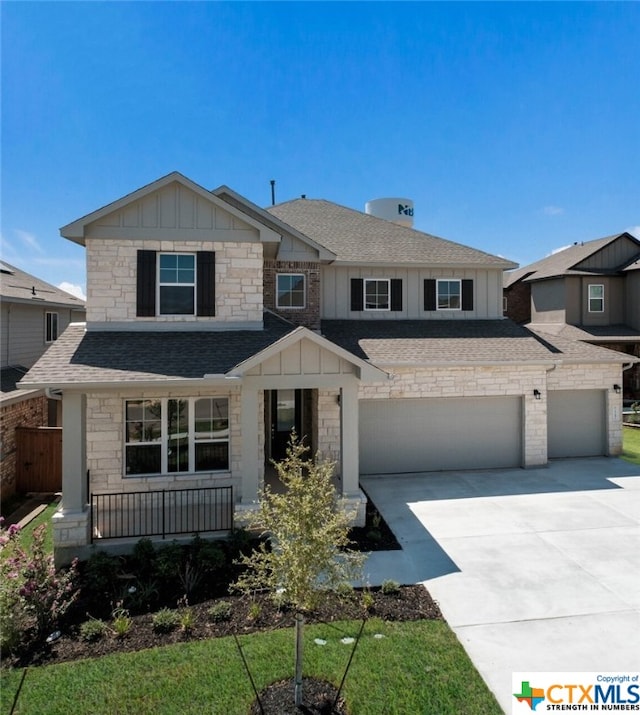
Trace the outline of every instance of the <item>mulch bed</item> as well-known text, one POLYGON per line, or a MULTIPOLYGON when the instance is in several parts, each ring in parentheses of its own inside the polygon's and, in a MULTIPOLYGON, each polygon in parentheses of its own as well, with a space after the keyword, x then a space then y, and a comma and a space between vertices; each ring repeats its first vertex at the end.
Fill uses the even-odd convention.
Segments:
MULTIPOLYGON (((266 593, 250 598, 243 596, 231 596, 206 601, 188 606, 193 612, 193 628, 186 632, 179 627, 168 633, 159 633, 154 630, 151 614, 132 616, 132 626, 129 632, 120 638, 109 632, 96 642, 85 642, 79 635, 80 618, 78 613, 73 623, 68 623, 61 628, 61 636, 51 644, 38 643, 12 659, 6 659, 3 664, 22 667, 100 657, 111 653, 130 652, 177 643, 230 635, 242 635, 276 628, 291 627, 295 624, 293 610, 277 607, 266 593), (207 612, 216 602, 222 600, 231 604, 229 620, 212 623, 207 612)), ((398 593, 386 594, 379 589, 370 589, 373 603, 366 613, 356 597, 342 599, 329 594, 318 609, 305 615, 305 622, 310 623, 329 622, 367 617, 376 617, 390 621, 405 621, 443 618, 440 610, 423 585, 400 586, 398 593)))

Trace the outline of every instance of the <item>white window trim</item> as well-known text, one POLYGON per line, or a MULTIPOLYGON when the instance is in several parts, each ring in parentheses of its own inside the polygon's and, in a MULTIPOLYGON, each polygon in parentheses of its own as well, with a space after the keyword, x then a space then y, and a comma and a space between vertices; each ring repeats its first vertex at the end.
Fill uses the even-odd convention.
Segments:
POLYGON ((589 313, 604 313, 605 307, 605 288, 604 284, 588 284, 588 305, 587 305, 589 313), (591 293, 591 289, 597 287, 602 288, 602 296, 592 298, 591 293), (591 305, 591 300, 601 301, 603 307, 599 310, 592 310, 591 305))
POLYGON ((306 309, 306 277, 304 273, 276 273, 276 280, 275 290, 276 294, 276 307, 280 310, 302 310, 306 309), (303 306, 284 306, 279 304, 279 292, 278 279, 281 277, 294 277, 294 276, 303 278, 303 306))
POLYGON ((363 310, 369 312, 389 312, 391 309, 391 286, 390 288, 391 279, 387 278, 363 278, 363 310), (367 308, 367 282, 374 282, 379 283, 384 281, 387 285, 388 304, 386 308, 367 308))
POLYGON ((45 311, 45 320, 44 331, 45 343, 48 344, 55 342, 58 338, 59 332, 59 316, 58 312, 52 311, 45 311), (55 316, 55 336, 50 338, 49 331, 49 316, 55 316))
POLYGON ((160 251, 156 263, 156 303, 158 316, 183 316, 187 315, 196 317, 197 313, 197 257, 196 253, 190 252, 182 252, 160 251), (192 256, 194 260, 194 279, 193 283, 161 283, 160 277, 161 273, 161 257, 165 255, 178 256, 192 256), (182 287, 193 287, 193 302, 194 308, 192 313, 161 313, 161 286, 182 287))
POLYGON ((462 311, 462 279, 454 278, 441 278, 436 280, 436 311, 462 311), (459 307, 457 308, 448 307, 444 308, 440 308, 439 303, 439 284, 442 282, 450 283, 454 282, 458 283, 459 289, 459 307))
POLYGON ((152 397, 148 396, 127 398, 123 400, 123 437, 122 470, 123 478, 130 479, 153 477, 177 477, 187 475, 224 474, 231 472, 231 431, 230 400, 228 395, 199 395, 190 397, 152 397), (168 472, 168 453, 167 446, 170 436, 168 432, 168 400, 184 400, 188 402, 188 432, 189 442, 188 446, 189 464, 189 469, 181 472, 168 472), (127 411, 126 407, 128 402, 146 401, 161 401, 161 440, 148 442, 126 442, 127 411), (227 401, 227 417, 229 425, 229 435, 226 439, 216 438, 204 440, 196 440, 195 433, 195 402, 201 399, 215 399, 227 401), (161 472, 127 474, 127 447, 143 446, 159 445, 161 450, 161 472), (227 443, 229 463, 227 469, 215 470, 205 470, 195 471, 195 443, 227 443))

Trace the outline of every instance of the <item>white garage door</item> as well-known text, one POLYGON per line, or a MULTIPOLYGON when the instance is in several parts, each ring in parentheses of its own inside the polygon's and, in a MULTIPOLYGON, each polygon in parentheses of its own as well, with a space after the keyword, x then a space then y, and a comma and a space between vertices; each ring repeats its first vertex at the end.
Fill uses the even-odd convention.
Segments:
POLYGON ((521 400, 517 397, 498 398, 361 400, 360 405, 360 470, 361 474, 419 472, 424 471, 512 467, 522 465, 522 427, 521 400))
POLYGON ((606 454, 605 425, 605 392, 600 390, 575 390, 573 391, 551 391, 547 393, 548 427, 548 458, 595 456, 606 454))

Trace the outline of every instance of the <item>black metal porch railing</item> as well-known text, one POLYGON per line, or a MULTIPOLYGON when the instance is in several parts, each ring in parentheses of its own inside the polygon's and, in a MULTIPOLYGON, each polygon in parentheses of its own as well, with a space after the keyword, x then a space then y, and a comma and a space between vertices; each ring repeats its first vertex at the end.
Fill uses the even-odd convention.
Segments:
POLYGON ((95 494, 91 495, 91 540, 156 536, 165 536, 223 531, 231 530, 233 523, 233 492, 231 486, 187 489, 95 494))

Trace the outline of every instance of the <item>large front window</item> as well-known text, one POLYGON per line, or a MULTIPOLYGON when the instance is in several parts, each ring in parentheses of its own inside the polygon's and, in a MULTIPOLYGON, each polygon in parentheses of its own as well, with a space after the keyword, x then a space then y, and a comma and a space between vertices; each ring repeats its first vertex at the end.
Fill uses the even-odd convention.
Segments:
POLYGON ((160 254, 158 263, 159 277, 158 283, 160 314, 165 315, 195 315, 195 285, 196 281, 195 258, 194 254, 169 253, 171 254, 160 254))
POLYGON ((388 311, 390 308, 390 279, 364 279, 364 310, 379 310, 388 311))
POLYGON ((589 312, 604 312, 604 285, 600 284, 591 284, 588 286, 589 292, 589 312))
POLYGON ((164 474, 209 471, 225 471, 229 469, 229 419, 227 398, 199 398, 178 399, 148 399, 126 400, 125 405, 125 475, 164 474))
POLYGON ((461 310, 461 281, 457 279, 439 279, 437 282, 437 310, 461 310))

